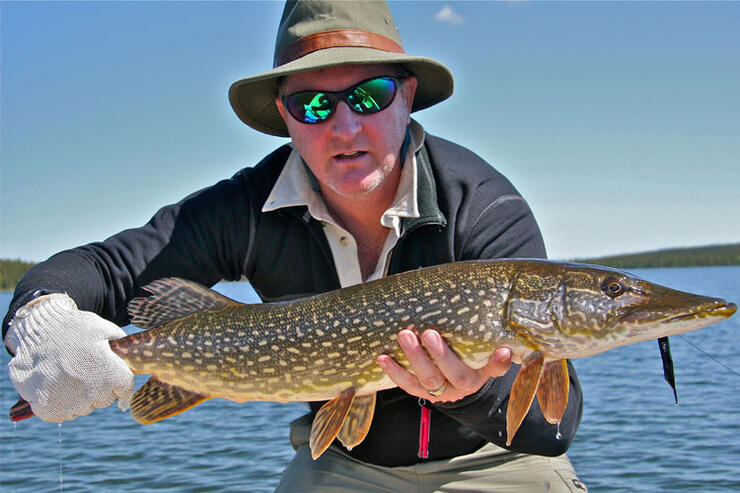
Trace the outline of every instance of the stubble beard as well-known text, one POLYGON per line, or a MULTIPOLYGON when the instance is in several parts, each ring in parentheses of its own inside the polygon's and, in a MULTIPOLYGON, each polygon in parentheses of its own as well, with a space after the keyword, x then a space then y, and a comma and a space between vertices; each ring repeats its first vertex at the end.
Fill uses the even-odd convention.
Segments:
POLYGON ((355 187, 353 191, 349 191, 339 183, 334 182, 329 184, 332 191, 339 196, 346 198, 350 198, 354 197, 359 198, 367 197, 377 190, 380 186, 390 178, 394 170, 395 166, 401 166, 397 163, 391 163, 389 164, 384 164, 378 169, 374 169, 369 176, 364 177, 359 185, 355 187))

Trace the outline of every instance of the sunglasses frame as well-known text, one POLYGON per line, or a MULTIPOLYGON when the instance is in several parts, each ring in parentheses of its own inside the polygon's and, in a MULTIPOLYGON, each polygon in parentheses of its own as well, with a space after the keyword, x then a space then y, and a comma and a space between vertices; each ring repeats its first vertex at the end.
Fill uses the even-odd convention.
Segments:
POLYGON ((382 111, 386 109, 393 103, 401 85, 407 77, 384 75, 372 77, 359 82, 343 90, 338 91, 310 90, 297 91, 287 95, 282 98, 283 105, 286 110, 297 122, 309 125, 319 124, 330 120, 334 115, 339 102, 342 101, 354 112, 361 115, 371 115, 382 111), (388 79, 392 81, 394 85, 393 93, 390 100, 386 106, 375 111, 364 112, 358 111, 352 105, 349 100, 350 95, 360 86, 368 82, 377 80, 379 79, 388 79), (306 93, 317 94, 321 93, 327 95, 332 96, 335 100, 328 117, 324 119, 311 122, 298 117, 294 114, 288 101, 289 98, 306 93))

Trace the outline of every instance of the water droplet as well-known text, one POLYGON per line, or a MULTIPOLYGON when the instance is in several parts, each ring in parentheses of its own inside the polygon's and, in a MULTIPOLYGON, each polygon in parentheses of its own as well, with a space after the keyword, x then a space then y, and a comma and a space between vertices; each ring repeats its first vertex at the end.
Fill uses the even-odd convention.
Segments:
POLYGON ((59 479, 60 491, 63 492, 63 484, 62 463, 62 451, 63 453, 62 446, 62 425, 60 422, 58 425, 59 453, 59 479))
POLYGON ((499 430, 498 432, 498 436, 501 437, 503 437, 503 431, 499 430))
POLYGON ((563 437, 560 431, 560 423, 557 423, 557 431, 555 437, 557 440, 561 440, 563 437))

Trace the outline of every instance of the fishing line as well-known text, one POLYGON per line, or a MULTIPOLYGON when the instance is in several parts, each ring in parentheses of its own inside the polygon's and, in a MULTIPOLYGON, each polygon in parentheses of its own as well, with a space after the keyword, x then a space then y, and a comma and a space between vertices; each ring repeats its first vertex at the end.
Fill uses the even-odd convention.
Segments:
POLYGON ((702 348, 682 335, 679 335, 680 338, 686 342, 717 363, 734 375, 740 377, 740 374, 731 368, 726 365, 721 361, 717 358, 703 350, 702 348))

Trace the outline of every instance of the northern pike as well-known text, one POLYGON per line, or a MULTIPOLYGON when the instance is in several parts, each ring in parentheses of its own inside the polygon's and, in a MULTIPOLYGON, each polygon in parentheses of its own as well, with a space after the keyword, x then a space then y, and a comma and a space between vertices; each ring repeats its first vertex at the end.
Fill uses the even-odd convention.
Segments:
POLYGON ((177 414, 215 396, 235 401, 327 401, 314 418, 309 445, 315 459, 337 438, 349 449, 359 444, 366 436, 373 417, 376 392, 396 386, 375 362, 378 356, 386 353, 408 369, 408 363, 396 341, 398 332, 406 327, 418 332, 435 328, 460 358, 473 369, 485 366, 495 347, 510 346, 513 361, 522 365, 511 389, 507 413, 507 445, 511 442, 536 395, 547 422, 559 423, 566 408, 569 382, 566 360, 594 355, 622 345, 689 332, 724 319, 736 312, 736 305, 721 299, 695 295, 650 283, 618 270, 582 264, 526 259, 465 261, 422 268, 295 301, 263 304, 241 304, 196 283, 176 278, 159 279, 145 288, 152 296, 131 300, 128 309, 133 324, 146 330, 109 342, 112 349, 136 373, 153 375, 132 397, 131 416, 145 425, 177 414))

